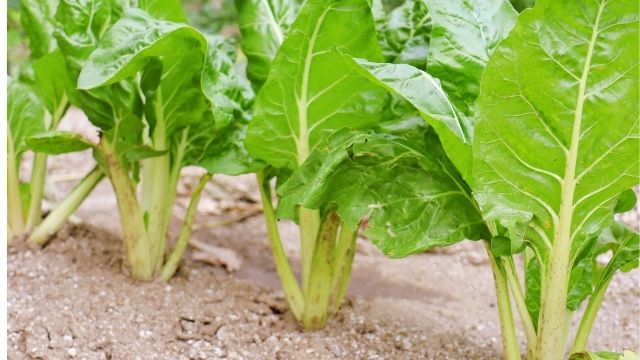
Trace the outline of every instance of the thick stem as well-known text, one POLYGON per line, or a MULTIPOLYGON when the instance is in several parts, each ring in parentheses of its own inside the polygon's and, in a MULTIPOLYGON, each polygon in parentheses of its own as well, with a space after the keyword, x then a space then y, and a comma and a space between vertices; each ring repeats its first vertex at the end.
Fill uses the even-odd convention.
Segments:
POLYGON ((302 280, 302 285, 303 291, 305 294, 309 290, 309 286, 315 246, 320 226, 320 215, 318 210, 313 210, 300 207, 299 214, 300 233, 301 245, 302 280))
POLYGON ((502 336, 505 360, 520 360, 521 358, 513 314, 510 301, 508 285, 504 269, 496 260, 491 251, 489 242, 485 241, 484 243, 494 277, 502 336))
POLYGON ((151 243, 148 237, 144 220, 143 213, 138 202, 136 195, 135 187, 127 171, 121 163, 116 154, 107 140, 103 138, 98 145, 98 149, 103 157, 107 169, 108 175, 116 195, 122 228, 127 261, 132 277, 137 280, 145 281, 149 281, 153 279, 155 274, 155 265, 157 261, 153 256, 151 243))
POLYGON ((270 185, 265 181, 263 172, 257 172, 256 176, 263 206, 263 211, 273 256, 279 278, 288 303, 296 319, 301 320, 304 307, 304 298, 284 250, 277 225, 277 220, 272 202, 270 185))
POLYGON ((607 289, 612 278, 611 277, 595 289, 594 292, 590 298, 587 306, 585 309, 583 316, 580 322, 572 348, 571 353, 581 352, 586 350, 587 343, 597 315, 597 313, 600 307, 607 289))
POLYGON ((329 301, 332 291, 332 282, 334 267, 335 265, 333 255, 340 219, 335 212, 330 212, 322 221, 315 246, 312 261, 308 288, 305 294, 305 304, 302 322, 305 329, 319 329, 325 326, 328 314, 329 301))
POLYGON ((338 235, 337 243, 334 249, 335 268, 334 268, 331 288, 333 293, 330 304, 329 312, 330 316, 338 311, 347 291, 350 279, 356 243, 357 229, 352 229, 343 221, 341 221, 340 229, 338 235))
POLYGON ((21 235, 24 231, 24 220, 22 199, 20 189, 20 185, 18 169, 18 160, 14 151, 14 146, 11 134, 8 132, 7 165, 7 197, 8 225, 12 235, 21 235))
POLYGON ((173 277, 188 244, 192 230, 192 226, 194 221, 202 191, 209 180, 211 179, 212 175, 208 173, 201 177, 199 184, 193 191, 187 211, 185 215, 179 237, 175 246, 170 256, 164 266, 162 271, 161 276, 165 281, 169 281, 173 277))
POLYGON ((43 153, 36 153, 34 157, 30 185, 30 202, 26 225, 26 230, 28 231, 41 222, 41 206, 45 183, 48 155, 43 153))
POLYGON ((71 214, 73 214, 100 181, 104 178, 105 174, 99 166, 95 166, 93 170, 84 177, 73 189, 62 202, 58 204, 54 210, 47 216, 41 224, 34 229, 29 238, 30 242, 40 245, 46 244, 52 235, 56 233, 66 221, 71 214))
POLYGON ((536 338, 536 332, 531 318, 526 305, 525 298, 520 279, 518 278, 514 263, 512 258, 500 257, 509 286, 519 314, 527 340, 527 348, 528 358, 533 359, 535 350, 536 338))

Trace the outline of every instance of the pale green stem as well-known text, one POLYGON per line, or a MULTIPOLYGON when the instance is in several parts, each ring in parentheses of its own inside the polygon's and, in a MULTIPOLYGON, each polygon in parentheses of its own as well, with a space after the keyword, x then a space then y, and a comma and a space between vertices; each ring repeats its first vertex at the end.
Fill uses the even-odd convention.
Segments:
POLYGON ((257 180, 263 206, 263 212, 265 220, 272 253, 280 281, 288 303, 295 318, 301 320, 304 307, 304 298, 284 250, 277 225, 277 220, 273 206, 269 184, 265 180, 263 172, 256 172, 257 180))
POLYGON ((504 360, 520 360, 521 356, 516 331, 509 293, 508 284, 502 265, 497 263, 490 249, 490 245, 488 241, 484 241, 485 248, 489 259, 489 261, 494 277, 499 314, 502 335, 504 355, 504 360))
POLYGON ((151 242, 146 231, 143 212, 138 202, 136 195, 135 187, 127 171, 121 163, 113 149, 106 139, 102 138, 97 148, 104 159, 104 162, 107 167, 108 175, 116 195, 122 228, 127 261, 132 277, 137 280, 145 281, 149 281, 153 279, 155 275, 155 268, 156 260, 153 256, 151 242))
POLYGON ((41 224, 36 227, 29 237, 29 241, 39 245, 43 245, 47 243, 51 236, 55 234, 62 226, 71 214, 73 214, 100 181, 104 178, 105 174, 99 166, 95 166, 93 170, 84 177, 73 189, 62 202, 58 204, 54 210, 47 216, 41 224))
POLYGON ((302 287, 304 294, 308 291, 312 267, 312 261, 314 254, 314 250, 320 226, 320 216, 319 211, 300 207, 299 212, 300 237, 301 243, 302 282, 302 287))
POLYGON ((587 343, 601 305, 610 282, 613 277, 611 277, 596 288, 590 298, 579 325, 573 345, 571 353, 581 352, 586 350, 587 343))
MULTIPOLYGON (((27 231, 38 225, 42 221, 41 212, 42 200, 44 191, 47 167, 47 163, 48 155, 43 153, 36 153, 33 162, 30 186, 30 204, 27 217, 26 230, 27 231)), ((56 110, 52 116, 51 123, 48 130, 52 130, 56 129, 68 106, 68 100, 66 94, 64 94, 56 110)))
MULTIPOLYGON (((20 189, 19 172, 18 174, 19 165, 17 162, 12 136, 8 132, 7 140, 8 144, 7 153, 7 198, 8 224, 11 231, 11 235, 21 235, 24 231, 24 219, 22 199, 20 189)), ((9 241, 12 237, 8 237, 9 241)))
POLYGON ((47 167, 47 163, 48 155, 44 153, 36 153, 34 156, 30 186, 30 204, 26 222, 26 232, 41 222, 41 206, 44 190, 47 167))
POLYGON ((173 277, 187 246, 188 245, 192 230, 192 226, 194 221, 202 191, 212 176, 211 174, 207 173, 201 177, 199 184, 193 191, 187 211, 183 220, 183 224, 176 244, 172 252, 164 266, 162 271, 161 276, 165 281, 169 281, 173 277))
POLYGON ((513 258, 500 257, 509 286, 519 314, 527 340, 527 348, 528 358, 533 358, 535 349, 536 339, 536 332, 531 318, 526 305, 525 298, 521 283, 514 265, 513 258))
POLYGON ((332 315, 338 311, 347 291, 350 279, 356 243, 357 229, 352 229, 342 220, 338 236, 337 243, 334 249, 335 268, 334 269, 331 288, 333 293, 328 314, 332 315))
POLYGON ((311 267, 311 271, 308 282, 308 288, 305 294, 305 304, 302 322, 305 329, 319 329, 324 327, 327 319, 329 302, 332 291, 332 282, 334 267, 333 249, 335 245, 340 219, 335 212, 330 212, 323 220, 321 224, 314 250, 311 267))

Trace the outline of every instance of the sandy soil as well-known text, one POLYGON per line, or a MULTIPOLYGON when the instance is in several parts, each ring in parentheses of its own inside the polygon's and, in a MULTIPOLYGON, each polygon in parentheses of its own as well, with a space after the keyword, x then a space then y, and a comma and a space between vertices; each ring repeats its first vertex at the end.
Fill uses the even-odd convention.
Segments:
MULTIPOLYGON (((501 357, 500 333, 491 272, 480 243, 467 242, 445 249, 400 260, 387 259, 364 239, 359 240, 348 300, 341 311, 323 331, 301 332, 287 309, 271 258, 262 217, 255 214, 259 209, 252 176, 236 179, 219 177, 209 185, 200 205, 194 239, 229 250, 242 262, 236 273, 228 274, 222 267, 195 260, 197 253, 190 249, 176 277, 168 284, 160 281, 142 284, 131 281, 123 269, 119 222, 109 182, 103 181, 69 224, 43 250, 33 249, 17 240, 9 249, 8 268, 8 343, 10 359, 414 359, 496 359, 501 357)), ((599 350, 620 350, 624 348, 640 349, 640 271, 636 270, 616 277, 604 302, 591 338, 590 347, 599 350)), ((50 185, 47 191, 51 203, 55 203, 92 164, 89 154, 53 157, 50 162, 50 185)), ((197 177, 197 171, 188 168, 175 211, 174 231, 185 208, 188 194, 197 177)), ((289 223, 281 223, 286 248, 294 264, 298 265, 297 228, 289 223)), ((636 212, 630 220, 638 221, 636 212)))

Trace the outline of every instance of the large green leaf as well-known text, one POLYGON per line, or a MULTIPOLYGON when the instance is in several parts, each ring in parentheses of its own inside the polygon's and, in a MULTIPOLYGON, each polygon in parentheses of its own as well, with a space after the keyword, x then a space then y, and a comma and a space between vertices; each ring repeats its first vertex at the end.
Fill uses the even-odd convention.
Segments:
POLYGON ((302 164, 316 144, 321 140, 326 130, 333 130, 347 126, 358 128, 370 127, 378 122, 384 99, 380 90, 368 81, 357 74, 339 54, 338 50, 350 55, 378 60, 382 57, 377 42, 370 8, 366 0, 311 0, 306 2, 279 50, 272 65, 271 71, 256 100, 254 120, 250 124, 246 140, 247 147, 251 154, 275 167, 293 169, 302 164))
POLYGON ((430 52, 427 61, 427 72, 415 68, 404 64, 378 64, 357 59, 355 64, 367 74, 372 81, 401 96, 414 105, 429 124, 434 127, 448 155, 466 180, 471 181, 471 174, 473 131, 473 104, 478 94, 478 84, 489 55, 500 40, 506 36, 514 24, 516 13, 505 0, 444 1, 440 0, 424 0, 429 8, 431 19, 430 52))
POLYGON ((297 3, 293 0, 235 0, 238 16, 238 23, 242 37, 241 47, 248 59, 247 73, 249 78, 258 88, 266 81, 271 64, 279 47, 283 42, 285 35, 295 18, 297 11, 297 3))
POLYGON ((405 99, 415 107, 423 117, 436 131, 447 153, 458 169, 466 179, 470 176, 472 156, 471 146, 473 127, 472 120, 457 110, 442 88, 439 81, 423 71, 406 64, 384 64, 371 62, 359 59, 355 59, 353 64, 354 68, 374 82, 405 99))
POLYGON ((32 58, 37 59, 56 49, 56 42, 53 34, 55 27, 55 21, 54 17, 56 9, 58 5, 58 0, 20 0, 20 18, 25 33, 29 41, 29 46, 32 58))
POLYGON ((42 103, 31 87, 16 80, 10 78, 8 82, 7 95, 8 145, 8 156, 15 156, 15 163, 19 165, 22 154, 29 149, 26 145, 26 138, 45 131, 44 122, 45 110, 42 103))
MULTIPOLYGON (((127 5, 127 0, 61 0, 56 13, 57 27, 55 34, 60 51, 64 57, 70 79, 75 86, 81 69, 90 55, 97 47, 99 41, 106 32, 121 15, 123 10, 127 5)), ((117 122, 124 118, 131 116, 134 104, 138 103, 137 90, 133 84, 124 82, 107 87, 90 91, 69 91, 69 97, 72 104, 83 110, 91 122, 102 129, 107 131, 117 127, 117 122)))
POLYGON ((506 214, 516 211, 532 213, 528 235, 536 245, 536 249, 543 262, 552 247, 573 260, 589 238, 597 235, 613 219, 612 214, 620 194, 637 183, 640 175, 637 170, 640 150, 638 119, 638 3, 634 1, 587 3, 579 1, 551 2, 522 14, 514 31, 498 46, 483 75, 474 146, 474 172, 476 197, 485 213, 506 214))
POLYGON ((467 239, 487 239, 489 233, 467 186, 447 157, 432 130, 425 133, 424 126, 401 135, 369 132, 357 132, 347 129, 335 133, 326 144, 318 147, 307 160, 278 191, 281 198, 278 210, 280 216, 290 218, 294 216, 295 205, 302 205, 307 208, 321 208, 327 210, 336 210, 342 219, 355 228, 364 217, 370 218, 365 233, 387 256, 398 258, 439 246, 445 246, 467 239))
POLYGON ((64 58, 60 51, 56 51, 49 53, 34 61, 32 65, 35 77, 34 88, 49 112, 51 114, 55 116, 61 115, 64 110, 67 103, 70 91, 73 91, 74 85, 68 74, 64 58))
POLYGON ((378 22, 383 27, 378 29, 378 36, 387 62, 408 64, 423 69, 426 67, 429 50, 429 45, 431 29, 431 16, 424 0, 411 0, 405 2, 394 10, 387 16, 378 22))
POLYGON ((441 80, 442 87, 458 110, 467 115, 473 115, 473 104, 479 93, 481 77, 490 55, 501 40, 506 37, 515 24, 517 13, 507 0, 424 0, 429 8, 432 19, 431 42, 431 49, 427 63, 427 70, 432 76, 441 80))

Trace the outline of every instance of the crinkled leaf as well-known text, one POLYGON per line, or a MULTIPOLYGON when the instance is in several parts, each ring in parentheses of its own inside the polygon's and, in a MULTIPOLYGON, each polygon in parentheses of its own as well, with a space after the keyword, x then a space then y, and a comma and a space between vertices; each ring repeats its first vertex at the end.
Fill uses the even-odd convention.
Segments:
POLYGON ((288 30, 295 18, 297 11, 297 3, 293 0, 236 0, 235 4, 238 12, 238 23, 242 37, 241 47, 248 59, 247 74, 252 83, 258 88, 266 81, 271 64, 288 30))
POLYGON ((42 103, 31 87, 13 79, 9 79, 8 83, 7 94, 8 146, 8 156, 15 156, 15 163, 19 165, 22 154, 28 150, 26 143, 26 138, 42 132, 45 130, 44 122, 45 110, 42 103))
POLYGON ((347 126, 358 128, 370 127, 378 123, 385 95, 375 86, 357 74, 344 58, 338 55, 338 50, 350 55, 379 60, 381 55, 377 42, 370 9, 366 0, 311 0, 306 2, 279 50, 274 61, 268 78, 256 99, 254 118, 250 124, 245 143, 251 154, 275 167, 294 169, 302 163, 320 140, 327 129, 333 130, 347 126))
MULTIPOLYGON (((485 213, 508 214, 517 211, 533 213, 527 234, 537 244, 551 244, 557 241, 571 242, 571 258, 584 246, 587 239, 599 233, 610 221, 619 194, 637 183, 640 175, 637 171, 640 148, 638 104, 638 3, 633 1, 591 3, 569 2, 550 2, 547 6, 535 8, 522 14, 515 29, 495 50, 483 75, 474 143, 474 180, 476 197, 485 213), (559 230, 561 238, 554 238, 559 230)), ((547 252, 545 245, 539 245, 538 252, 544 262, 547 252)))
POLYGON ((407 100, 418 110, 423 117, 436 131, 447 153, 458 169, 466 179, 470 176, 471 166, 471 147, 473 127, 471 119, 458 111, 442 88, 439 80, 434 78, 425 72, 405 64, 382 64, 354 58, 353 66, 372 81, 407 100))
POLYGON ((121 15, 123 8, 127 5, 126 1, 112 0, 60 0, 55 16, 58 26, 54 34, 59 47, 64 55, 68 65, 74 71, 79 72, 86 60, 97 46, 98 42, 107 30, 121 15))
POLYGON ((94 145, 80 134, 64 131, 48 131, 43 133, 29 137, 26 140, 27 146, 34 151, 54 155, 82 151, 93 147, 94 145))
POLYGON ((424 0, 429 8, 432 19, 431 42, 431 49, 427 63, 427 70, 431 76, 440 79, 442 87, 452 102, 459 111, 467 115, 473 115, 473 102, 478 97, 481 77, 490 55, 501 40, 507 36, 515 24, 517 13, 507 0, 424 0))
POLYGON ((312 208, 335 209, 343 220, 354 227, 365 217, 370 218, 364 234, 388 256, 398 258, 439 246, 445 246, 467 239, 481 239, 489 236, 478 209, 474 205, 469 189, 446 156, 433 132, 410 138, 388 134, 369 132, 355 132, 345 128, 333 135, 326 146, 320 146, 278 191, 281 199, 278 209, 280 215, 291 218, 296 205, 312 208))
POLYGON ((25 34, 29 40, 29 46, 32 59, 37 59, 55 50, 57 46, 53 34, 55 27, 55 19, 54 19, 56 8, 58 4, 58 0, 20 0, 20 18, 25 34))
POLYGON ((251 117, 250 108, 253 103, 254 94, 247 79, 237 72, 235 66, 235 52, 234 44, 221 37, 208 37, 209 48, 202 79, 204 92, 211 104, 212 115, 216 121, 204 121, 190 130, 190 139, 191 149, 188 153, 186 163, 199 165, 211 173, 234 175, 256 171, 260 169, 263 165, 252 158, 244 147, 244 140, 248 124, 251 117))
POLYGON ((431 18, 425 0, 410 0, 405 2, 390 13, 388 17, 382 19, 383 28, 378 30, 383 53, 387 62, 409 64, 418 68, 423 69, 426 67, 429 50, 429 45, 431 29, 431 18))
MULTIPOLYGON (((71 80, 75 86, 81 69, 90 55, 97 47, 99 41, 108 29, 121 15, 124 7, 128 5, 127 0, 61 0, 56 13, 57 27, 55 34, 60 50, 64 57, 71 80)), ((83 110, 91 122, 103 130, 108 131, 118 126, 118 121, 135 113, 139 116, 141 112, 135 105, 140 102, 134 85, 130 82, 122 82, 108 87, 87 91, 70 91, 69 96, 72 104, 83 110)))

